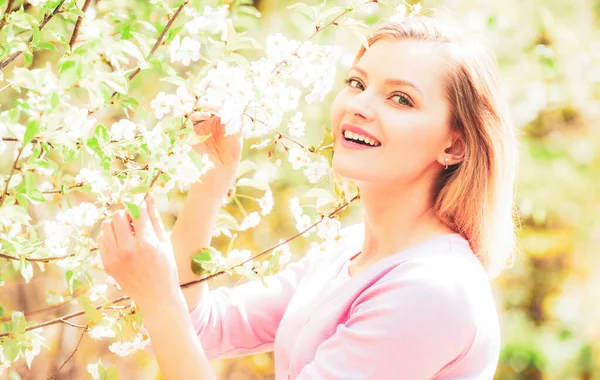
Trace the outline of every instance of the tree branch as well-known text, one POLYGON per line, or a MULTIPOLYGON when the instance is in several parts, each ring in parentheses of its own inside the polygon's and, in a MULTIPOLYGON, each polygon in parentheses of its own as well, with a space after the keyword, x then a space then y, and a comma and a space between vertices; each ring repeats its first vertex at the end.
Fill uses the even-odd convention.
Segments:
MULTIPOLYGON (((179 287, 186 288, 213 278, 219 276, 245 264, 250 261, 256 259, 269 253, 280 246, 289 242, 297 238, 315 227, 321 223, 326 216, 322 215, 320 220, 314 223, 302 231, 289 238, 262 251, 239 264, 227 268, 200 279, 183 284, 179 287)), ((67 320, 86 314, 84 311, 78 311, 41 323, 27 327, 26 331, 34 330, 59 323, 63 323, 67 320)), ((340 206, 329 214, 327 217, 331 218, 342 210, 354 201, 361 197, 357 195, 349 201, 340 206)), ((109 303, 114 304, 122 302, 130 299, 130 297, 125 295, 109 301, 109 303)), ((98 310, 102 308, 107 304, 105 303, 94 307, 98 310)), ((0 338, 5 337, 10 335, 10 333, 0 333, 0 338)))
MULTIPOLYGON (((41 24, 40 24, 39 28, 40 32, 45 26, 59 11, 65 1, 66 0, 62 0, 56 7, 53 12, 49 15, 45 17, 41 24)), ((15 59, 20 55, 22 54, 22 51, 19 51, 10 57, 6 60, 2 62, 0 62, 0 70, 2 70, 15 59)), ((32 35, 28 41, 28 43, 32 43, 33 37, 32 35)))
POLYGON ((82 341, 85 334, 86 330, 83 330, 75 347, 72 353, 71 354, 61 365, 47 380, 51 380, 56 375, 57 375, 60 370, 65 366, 67 362, 71 360, 77 351, 82 341))
MULTIPOLYGON (((72 51, 73 46, 78 36, 79 30, 83 20, 82 16, 79 16, 74 27, 73 32, 71 38, 69 42, 69 50, 72 51)), ((87 10, 91 2, 91 0, 85 0, 85 2, 81 10, 85 13, 87 10)))
MULTIPOLYGON (((0 252, 0 258, 6 259, 9 260, 19 261, 23 259, 30 262, 38 262, 47 263, 52 261, 56 261, 64 259, 71 257, 73 257, 77 254, 73 253, 68 255, 62 256, 49 257, 39 258, 30 258, 24 257, 22 258, 4 254, 0 252)), ((92 250, 96 250, 91 248, 90 253, 92 250)))
MULTIPOLYGON (((263 256, 277 248, 304 234, 318 225, 324 220, 325 216, 321 214, 321 219, 297 234, 289 238, 262 251, 239 264, 227 268, 197 280, 182 284, 180 288, 186 288, 213 278, 228 272, 249 262, 263 256)), ((28 331, 34 330, 59 323, 65 323, 65 321, 85 314, 85 311, 79 311, 25 328, 28 331)), ((180 6, 163 30, 148 56, 148 60, 159 46, 167 31, 189 0, 185 0, 180 6)), ((353 10, 351 9, 346 9, 323 27, 318 28, 309 38, 309 40, 329 26, 335 24, 337 20, 353 10)), ((360 199, 360 195, 357 195, 349 201, 340 206, 326 217, 331 218, 355 200, 360 199)), ((127 296, 123 296, 109 301, 112 305, 118 303, 131 299, 127 296)), ((162 172, 159 170, 156 176, 152 179, 150 187, 152 187, 162 172)), ((274 72, 282 65, 288 61, 284 60, 275 65, 274 72)), ((139 68, 129 76, 130 80, 141 71, 139 68)), ((95 306, 97 310, 103 308, 107 303, 95 306)), ((1 333, 0 338, 5 337, 10 335, 10 333, 1 333)), ((64 0, 56 8, 54 14, 64 1, 64 0)), ((368 0, 367 3, 374 2, 378 2, 375 0, 368 0)), ((190 115, 187 115, 184 121, 186 123, 190 115)), ((295 55, 299 48, 290 55, 295 55)), ((279 132, 281 136, 287 137, 279 132)), ((89 111, 88 114, 95 112, 89 111)), ((80 340, 82 339, 84 331, 80 340)), ((66 361, 61 367, 65 365, 66 361)))
POLYGON ((5 12, 4 12, 0 21, 0 33, 5 25, 10 13, 12 12, 12 7, 14 3, 14 0, 8 0, 7 6, 5 12))
POLYGON ((0 209, 8 197, 8 188, 17 166, 17 164, 22 153, 25 147, 25 145, 23 145, 19 150, 16 158, 11 169, 9 176, 5 184, 5 187, 2 194, 0 196, 0 209))

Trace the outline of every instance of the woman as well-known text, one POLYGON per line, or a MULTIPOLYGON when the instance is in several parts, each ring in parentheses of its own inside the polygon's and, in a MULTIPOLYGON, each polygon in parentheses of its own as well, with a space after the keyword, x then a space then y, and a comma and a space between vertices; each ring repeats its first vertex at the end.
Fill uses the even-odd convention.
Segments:
POLYGON ((330 107, 334 144, 333 170, 358 184, 364 209, 364 223, 343 229, 344 248, 315 260, 305 257, 269 279, 268 289, 257 283, 208 291, 205 284, 181 291, 178 285, 195 279, 189 268, 189 255, 208 244, 220 202, 233 180, 241 152, 241 137, 224 135, 219 120, 204 113, 195 113, 194 120, 204 120, 198 133, 213 133, 214 138, 194 148, 210 155, 215 167, 201 183, 193 186, 169 240, 149 195, 131 234, 128 214, 119 210, 103 225, 99 243, 104 266, 141 309, 162 372, 166 379, 214 379, 208 359, 275 350, 276 379, 493 379, 499 353, 499 326, 488 279, 501 269, 513 250, 514 238, 512 212, 513 188, 516 165, 516 142, 499 93, 496 63, 482 48, 451 36, 440 23, 426 17, 381 25, 369 42, 370 50, 360 49, 345 86, 330 107))

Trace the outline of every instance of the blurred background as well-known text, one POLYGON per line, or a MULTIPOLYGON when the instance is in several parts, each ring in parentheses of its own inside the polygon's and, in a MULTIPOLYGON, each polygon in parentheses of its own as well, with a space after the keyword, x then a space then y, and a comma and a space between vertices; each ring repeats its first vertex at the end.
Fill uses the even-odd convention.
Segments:
MULTIPOLYGON (((423 8, 443 8, 470 33, 481 36, 496 54, 514 122, 519 134, 520 160, 517 199, 521 221, 518 234, 520 251, 513 266, 492 283, 501 322, 503 344, 496 379, 505 380, 530 379, 600 379, 600 156, 600 0, 503 0, 426 0, 421 2, 423 8)), ((291 197, 300 195, 311 188, 299 171, 292 171, 284 156, 280 167, 262 151, 250 151, 246 146, 246 157, 251 159, 271 178, 276 208, 257 228, 239 237, 235 245, 257 252, 297 232, 287 206, 291 197)), ((105 366, 116 364, 122 379, 159 379, 154 358, 143 352, 124 358, 117 357, 107 350, 109 343, 84 339, 75 356, 56 378, 61 379, 88 379, 86 364, 101 358, 105 366)), ((303 106, 307 128, 306 143, 319 144, 329 117, 329 107, 360 44, 351 32, 333 28, 316 37, 316 43, 344 46, 334 90, 323 102, 303 106)), ((285 0, 260 0, 253 3, 263 16, 243 26, 262 44, 268 34, 281 33, 290 38, 304 40, 313 32, 306 18, 285 8, 296 2, 285 0)), ((10 379, 44 379, 71 353, 79 333, 61 324, 44 330, 50 346, 33 363, 32 369, 16 367, 10 379)), ((26 286, 18 276, 1 288, 2 302, 16 309, 27 310, 38 308, 46 297, 46 289, 62 287, 61 281, 40 275, 26 286)), ((260 355, 212 362, 222 379, 273 379, 273 354, 260 355)), ((143 72, 132 82, 132 88, 144 110, 150 110, 149 103, 162 87, 143 72)), ((340 216, 344 225, 360 221, 360 205, 353 205, 340 216)), ((182 202, 181 198, 171 205, 163 205, 165 223, 172 224, 182 202)), ((296 260, 308 249, 311 239, 300 238, 290 244, 296 260)), ((354 15, 372 25, 387 15, 385 11, 354 15)), ((49 51, 35 56, 33 67, 42 66, 54 57, 49 51)), ((221 277, 210 286, 233 285, 237 280, 221 277)), ((135 13, 136 1, 124 1, 118 7, 135 13)), ((14 94, 7 90, 0 95, 1 103, 9 105, 14 94)), ((102 114, 108 123, 116 115, 102 114)), ((344 1, 327 1, 328 5, 340 5, 344 1)), ((118 1, 99 0, 117 7, 118 1)), ((217 239, 214 245, 218 247, 226 243, 217 239)), ((306 1, 313 6, 323 1, 306 1)), ((247 58, 256 58, 250 51, 247 58)))

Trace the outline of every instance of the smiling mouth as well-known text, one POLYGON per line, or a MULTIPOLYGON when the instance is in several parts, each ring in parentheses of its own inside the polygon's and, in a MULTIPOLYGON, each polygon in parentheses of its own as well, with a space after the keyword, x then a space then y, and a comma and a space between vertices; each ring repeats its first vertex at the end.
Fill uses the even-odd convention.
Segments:
POLYGON ((347 130, 342 130, 342 134, 345 140, 354 143, 361 145, 364 145, 372 147, 377 147, 381 145, 382 144, 378 141, 373 139, 356 133, 351 132, 347 130))

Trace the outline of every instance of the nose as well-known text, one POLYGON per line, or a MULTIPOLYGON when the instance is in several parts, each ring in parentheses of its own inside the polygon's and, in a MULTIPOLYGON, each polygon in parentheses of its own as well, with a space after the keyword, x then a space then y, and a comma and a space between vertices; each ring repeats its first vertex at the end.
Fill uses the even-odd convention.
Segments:
POLYGON ((346 112, 348 116, 364 121, 371 121, 374 117, 374 110, 372 104, 374 100, 372 95, 366 90, 354 96, 349 99, 346 105, 346 112))

